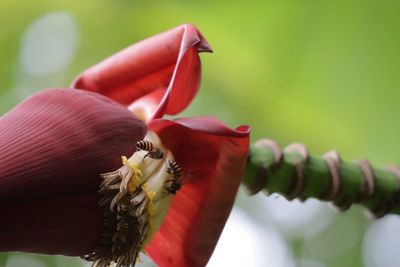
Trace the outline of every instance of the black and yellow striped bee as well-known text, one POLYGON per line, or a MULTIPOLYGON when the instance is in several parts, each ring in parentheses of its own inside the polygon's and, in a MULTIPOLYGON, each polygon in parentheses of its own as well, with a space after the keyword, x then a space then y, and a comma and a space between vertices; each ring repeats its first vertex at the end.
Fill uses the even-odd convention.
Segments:
POLYGON ((166 192, 167 194, 171 194, 175 195, 177 191, 181 189, 182 183, 182 169, 176 161, 172 160, 168 160, 167 164, 166 171, 171 177, 171 179, 167 180, 166 181, 167 185, 165 186, 166 192))
POLYGON ((137 150, 141 150, 148 151, 148 152, 144 157, 144 159, 149 156, 150 158, 155 159, 162 159, 164 156, 164 152, 160 149, 154 146, 152 142, 145 140, 141 140, 136 143, 136 146, 137 150))

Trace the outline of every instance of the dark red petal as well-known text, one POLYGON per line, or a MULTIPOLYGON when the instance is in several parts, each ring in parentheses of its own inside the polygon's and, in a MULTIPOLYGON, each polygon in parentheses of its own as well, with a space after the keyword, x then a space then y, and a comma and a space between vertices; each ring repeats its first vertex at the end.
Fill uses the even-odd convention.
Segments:
POLYGON ((185 24, 137 43, 108 58, 80 74, 71 87, 98 92, 116 100, 127 106, 133 104, 131 108, 139 113, 144 111, 140 110, 144 105, 153 118, 158 118, 165 114, 175 114, 180 112, 190 103, 197 92, 199 86, 201 73, 201 66, 198 52, 211 51, 207 42, 196 28, 190 24, 185 24), (159 89, 163 93, 151 94, 159 89))
POLYGON ((79 256, 89 252, 98 245, 99 239, 102 229, 103 214, 98 205, 98 198, 96 193, 83 195, 61 196, 48 197, 40 199, 16 201, 11 203, 0 205, 0 212, 1 216, 0 225, 0 251, 18 251, 48 254, 61 254, 71 256, 79 256))
POLYGON ((100 179, 99 174, 120 168, 122 155, 130 156, 135 150, 135 142, 142 139, 146 132, 146 126, 122 105, 110 99, 96 93, 67 89, 49 89, 33 95, 0 118, 0 203, 9 203, 15 200, 38 198, 54 195, 60 196, 92 192, 96 192, 100 179))
POLYGON ((135 150, 136 141, 142 139, 147 131, 145 125, 123 106, 112 100, 96 93, 67 89, 49 89, 33 95, 0 118, 0 215, 0 251, 8 251, 12 250, 51 254, 82 255, 95 247, 101 237, 102 214, 98 206, 98 198, 96 194, 100 181, 99 174, 115 170, 121 166, 121 155, 130 156, 135 150))
POLYGON ((151 258, 160 266, 204 266, 208 261, 215 247, 232 207, 246 162, 249 142, 249 127, 242 126, 234 130, 227 127, 215 119, 211 118, 195 118, 191 119, 182 119, 175 121, 155 120, 147 126, 158 133, 166 146, 171 149, 177 161, 184 170, 185 175, 183 188, 174 197, 172 205, 162 225, 146 249, 151 258))

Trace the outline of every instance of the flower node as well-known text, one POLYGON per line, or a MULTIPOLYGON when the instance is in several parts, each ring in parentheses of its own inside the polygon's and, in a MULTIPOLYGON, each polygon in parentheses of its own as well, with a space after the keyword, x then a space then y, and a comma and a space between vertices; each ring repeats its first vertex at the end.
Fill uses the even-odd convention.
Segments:
POLYGON ((106 267, 114 264, 118 267, 134 266, 138 258, 139 253, 154 234, 160 225, 171 201, 171 194, 168 188, 172 177, 171 168, 171 161, 175 164, 174 169, 181 170, 179 166, 173 159, 171 152, 163 147, 161 141, 156 134, 149 132, 143 141, 138 142, 137 151, 129 158, 122 156, 122 167, 118 170, 100 175, 102 179, 98 192, 100 196, 99 205, 103 210, 103 231, 97 248, 82 257, 89 261, 93 261, 93 267, 106 267))

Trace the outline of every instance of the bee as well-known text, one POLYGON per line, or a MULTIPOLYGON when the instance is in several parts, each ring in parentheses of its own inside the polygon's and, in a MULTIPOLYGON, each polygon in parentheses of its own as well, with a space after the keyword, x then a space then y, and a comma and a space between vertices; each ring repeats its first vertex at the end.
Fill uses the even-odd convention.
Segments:
POLYGON ((167 164, 166 171, 171 177, 171 179, 167 180, 166 181, 167 184, 165 188, 166 190, 166 194, 171 194, 175 195, 177 191, 179 191, 182 185, 182 170, 178 163, 176 161, 172 160, 168 160, 167 164))
POLYGON ((148 153, 144 156, 143 160, 144 159, 149 156, 150 158, 155 159, 162 159, 164 156, 164 152, 160 149, 154 146, 152 142, 145 140, 141 140, 136 143, 136 146, 137 150, 141 150, 148 151, 148 153))

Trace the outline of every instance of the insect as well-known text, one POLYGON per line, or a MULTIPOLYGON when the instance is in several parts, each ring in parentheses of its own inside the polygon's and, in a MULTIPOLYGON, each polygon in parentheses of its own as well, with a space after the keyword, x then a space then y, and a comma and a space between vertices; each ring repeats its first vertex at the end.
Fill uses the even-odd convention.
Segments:
POLYGON ((171 194, 175 195, 177 191, 181 188, 182 184, 182 170, 178 163, 176 161, 172 160, 168 160, 167 164, 166 171, 171 177, 171 179, 167 180, 166 181, 167 184, 165 188, 166 190, 166 194, 171 194))
POLYGON ((139 150, 149 151, 148 152, 144 157, 144 159, 149 156, 150 158, 155 159, 162 159, 164 156, 164 152, 160 149, 154 146, 152 142, 145 140, 141 140, 136 143, 136 148, 139 150))

